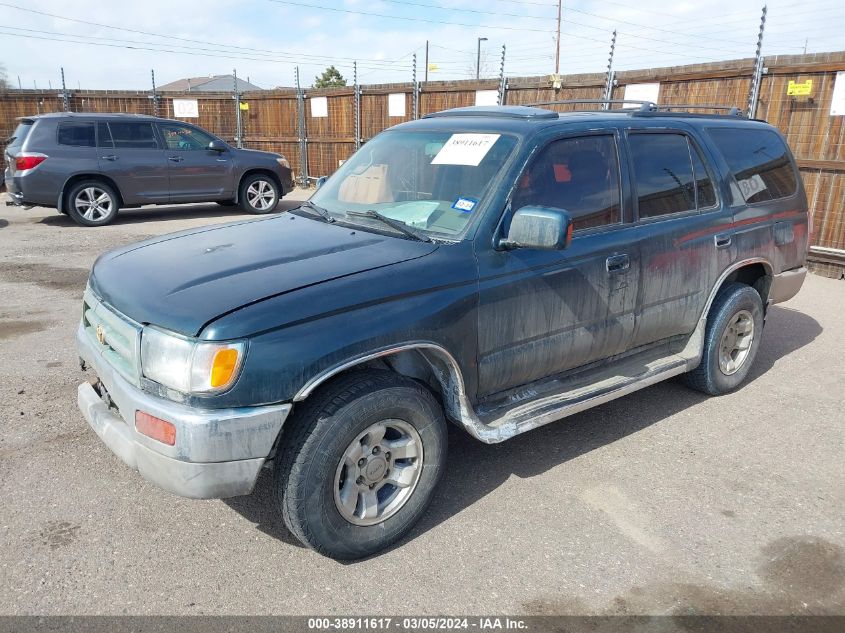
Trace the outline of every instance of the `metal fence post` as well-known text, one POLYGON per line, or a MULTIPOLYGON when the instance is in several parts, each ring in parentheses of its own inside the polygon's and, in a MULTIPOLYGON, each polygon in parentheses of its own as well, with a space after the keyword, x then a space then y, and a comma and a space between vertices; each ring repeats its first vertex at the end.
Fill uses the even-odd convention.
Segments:
POLYGON ((62 91, 61 95, 63 104, 64 112, 70 112, 69 94, 68 96, 65 80, 65 75, 63 67, 61 67, 61 73, 62 91))
POLYGON ((500 65, 499 82, 497 104, 501 106, 505 104, 506 80, 504 73, 505 63, 506 47, 503 43, 502 49, 500 65))
POLYGON ((159 117, 159 97, 157 93, 156 88, 154 69, 151 69, 152 93, 151 97, 153 106, 153 112, 154 116, 159 117))
POLYGON ((236 139, 238 148, 243 148, 242 135, 242 118, 240 106, 240 94, 238 88, 238 83, 236 69, 233 69, 233 97, 235 101, 236 123, 236 139))
POLYGON ((604 94, 603 98, 606 102, 602 104, 602 109, 606 110, 610 110, 610 103, 609 102, 612 98, 615 79, 615 72, 613 69, 613 62, 617 33, 614 29, 612 36, 610 51, 607 68, 604 94))
POLYGON ((418 94, 417 71, 417 56, 415 52, 413 55, 412 70, 412 111, 413 119, 418 119, 418 94))
POLYGON ((356 152, 360 148, 361 140, 361 133, 360 104, 360 86, 358 83, 357 66, 357 62, 353 62, 353 100, 354 122, 354 136, 355 148, 356 152))
POLYGON ((764 4, 762 12, 755 56, 755 63, 749 93, 747 111, 749 118, 754 118, 756 114, 757 105, 762 77, 764 60, 761 54, 767 11, 767 8, 764 4))
POLYGON ((298 65, 295 70, 297 102, 297 112, 298 138, 300 153, 300 186, 304 187, 308 187, 308 165, 307 146, 305 122, 305 97, 300 85, 300 74, 298 65))

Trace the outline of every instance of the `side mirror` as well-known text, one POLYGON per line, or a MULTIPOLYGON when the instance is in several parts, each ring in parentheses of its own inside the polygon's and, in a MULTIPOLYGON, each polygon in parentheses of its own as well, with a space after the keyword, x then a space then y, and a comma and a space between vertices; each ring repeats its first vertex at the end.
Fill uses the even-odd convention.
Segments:
POLYGON ((325 176, 320 176, 322 177, 317 178, 315 184, 316 189, 318 189, 322 187, 325 183, 327 181, 327 177, 325 176))
POLYGON ((224 152, 228 150, 228 145, 224 142, 218 139, 214 139, 209 143, 208 148, 209 151, 224 152))
POLYGON ((500 241, 499 246, 506 249, 529 248, 548 250, 561 250, 567 248, 571 241, 573 226, 571 217, 566 210, 556 208, 536 206, 525 206, 516 211, 513 215, 507 237, 500 241))

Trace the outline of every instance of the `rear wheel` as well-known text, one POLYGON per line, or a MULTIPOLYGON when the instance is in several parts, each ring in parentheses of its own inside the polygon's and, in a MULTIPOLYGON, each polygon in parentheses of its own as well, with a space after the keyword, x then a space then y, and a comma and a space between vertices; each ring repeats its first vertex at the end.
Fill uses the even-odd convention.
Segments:
POLYGON ((701 363, 696 369, 684 375, 686 385, 710 395, 721 395, 734 390, 740 386, 749 372, 758 351, 764 323, 762 299, 755 289, 742 283, 730 283, 720 289, 707 316, 704 347, 701 363))
POLYGON ((387 371, 360 371, 345 376, 309 398, 290 423, 290 436, 284 439, 275 471, 276 490, 286 525, 300 541, 325 555, 340 559, 362 558, 384 549, 408 532, 425 510, 444 468, 447 446, 447 430, 440 404, 425 387, 413 380, 387 371))
POLYGON ((110 223, 116 218, 119 206, 117 193, 110 186, 101 181, 91 180, 79 182, 72 186, 68 192, 65 207, 68 215, 79 225, 88 227, 105 225, 110 223))
POLYGON ((239 192, 239 204, 243 211, 255 214, 263 214, 272 212, 277 205, 280 198, 279 188, 273 178, 264 174, 255 174, 245 177, 241 184, 239 192))

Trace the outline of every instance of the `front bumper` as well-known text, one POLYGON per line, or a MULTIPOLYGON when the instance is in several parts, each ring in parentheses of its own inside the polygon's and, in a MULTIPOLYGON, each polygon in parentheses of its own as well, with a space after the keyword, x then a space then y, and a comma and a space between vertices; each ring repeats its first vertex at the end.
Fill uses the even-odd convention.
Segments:
POLYGON ((291 409, 291 404, 212 410, 199 410, 148 394, 126 380, 102 357, 80 324, 77 333, 77 345, 80 357, 96 373, 103 396, 88 381, 78 386, 78 405, 89 424, 108 447, 127 465, 139 471, 143 477, 162 488, 179 495, 194 498, 222 498, 249 494, 291 409), (135 411, 143 411, 172 423, 176 429, 176 444, 169 446, 136 432, 134 425, 135 411))

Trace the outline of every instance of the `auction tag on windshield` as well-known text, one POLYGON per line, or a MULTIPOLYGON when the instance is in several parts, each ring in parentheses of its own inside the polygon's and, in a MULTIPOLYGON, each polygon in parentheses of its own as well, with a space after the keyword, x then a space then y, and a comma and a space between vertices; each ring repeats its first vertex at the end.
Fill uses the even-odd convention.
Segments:
POLYGON ((473 209, 479 201, 471 198, 459 197, 451 207, 463 213, 471 213, 473 209))
POLYGON ((452 135, 440 150, 430 164, 478 166, 483 159, 499 138, 500 134, 460 133, 452 135))

